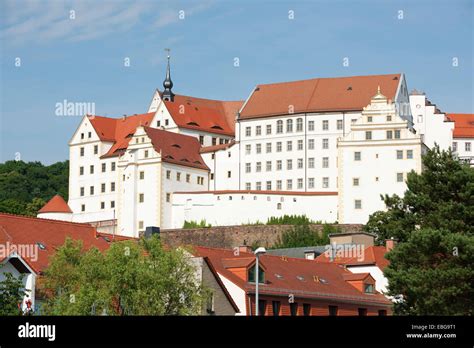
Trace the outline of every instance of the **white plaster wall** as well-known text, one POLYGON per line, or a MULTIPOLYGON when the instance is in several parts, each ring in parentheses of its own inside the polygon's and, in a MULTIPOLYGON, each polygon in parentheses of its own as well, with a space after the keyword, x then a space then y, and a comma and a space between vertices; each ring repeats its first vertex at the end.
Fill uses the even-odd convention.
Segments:
POLYGON ((459 158, 468 162, 472 166, 474 166, 474 138, 454 138, 453 141, 453 148, 456 147, 456 151, 454 151, 455 155, 459 157, 459 158), (470 144, 469 145, 466 149, 466 143, 470 144), (470 148, 469 152, 467 149, 469 149, 470 148))
POLYGON ((172 215, 173 219, 171 228, 181 228, 185 221, 198 221, 205 220, 213 226, 239 225, 260 222, 265 223, 269 217, 277 217, 289 214, 305 215, 313 220, 331 223, 337 221, 337 195, 312 196, 300 195, 256 194, 243 192, 239 193, 198 193, 174 194, 172 215), (277 208, 281 205, 281 209, 277 208))
POLYGON ((375 286, 377 291, 378 291, 384 294, 388 291, 388 280, 384 275, 382 270, 377 266, 347 266, 347 268, 350 272, 358 274, 361 273, 370 273, 370 275, 374 278, 376 282, 375 286))
POLYGON ((39 213, 37 216, 38 218, 56 220, 72 222, 73 214, 71 213, 39 213))
POLYGON ((210 173, 214 177, 209 179, 209 186, 210 190, 236 190, 239 186, 239 148, 238 144, 235 144, 226 149, 213 152, 203 153, 201 155, 206 164, 210 169, 210 173), (230 171, 230 177, 228 176, 230 171))
POLYGON ((224 285, 234 302, 237 306, 239 309, 239 313, 236 313, 236 316, 246 316, 247 314, 246 298, 246 294, 244 290, 239 287, 234 283, 222 275, 218 273, 219 276, 224 285))

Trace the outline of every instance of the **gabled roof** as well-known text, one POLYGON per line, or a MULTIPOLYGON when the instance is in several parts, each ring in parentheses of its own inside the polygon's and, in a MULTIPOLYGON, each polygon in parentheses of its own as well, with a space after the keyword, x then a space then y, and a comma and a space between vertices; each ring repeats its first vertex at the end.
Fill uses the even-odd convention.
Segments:
POLYGON ((144 127, 146 133, 151 140, 153 146, 156 151, 161 153, 162 161, 175 164, 209 170, 209 169, 200 155, 200 144, 197 138, 190 136, 149 127, 144 127))
POLYGON ((101 252, 109 247, 109 243, 104 239, 97 236, 96 231, 93 227, 87 224, 75 223, 53 220, 29 217, 0 213, 0 243, 4 245, 8 243, 12 245, 30 245, 37 249, 37 258, 33 254, 25 255, 19 254, 37 274, 46 269, 49 263, 51 257, 59 247, 63 245, 67 237, 77 240, 82 240, 85 251, 96 246, 101 252), (40 246, 44 246, 43 250, 40 246))
POLYGON ((121 155, 127 147, 130 140, 130 137, 135 131, 138 126, 148 126, 151 122, 155 113, 150 113, 127 116, 120 118, 111 118, 99 116, 88 116, 88 118, 95 130, 101 141, 112 142, 114 143, 110 150, 101 157, 103 158, 112 157, 121 155))
POLYGON ((164 101, 165 105, 178 127, 209 132, 212 133, 235 136, 235 121, 237 113, 242 105, 244 101, 223 101, 199 98, 180 95, 175 95, 173 102, 169 101, 164 101))
POLYGON ((240 119, 247 119, 290 114, 289 107, 293 106, 293 113, 318 112, 359 111, 369 104, 379 85, 382 93, 389 99, 395 99, 402 74, 390 74, 386 75, 357 76, 332 78, 318 78, 306 80, 258 85, 247 101, 240 113, 240 119))
MULTIPOLYGON (((291 293, 298 297, 339 300, 361 303, 375 303, 390 306, 391 302, 379 293, 367 294, 358 290, 345 280, 344 276, 352 274, 343 267, 333 263, 318 263, 313 260, 275 256, 266 254, 260 256, 260 263, 265 269, 265 284, 260 285, 259 292, 263 294, 282 296, 287 296, 291 293)), ((241 258, 245 260, 256 257, 251 253, 241 252, 236 256, 233 250, 193 246, 195 255, 209 258, 218 273, 249 293, 254 293, 255 285, 247 282, 239 277, 226 267, 229 259, 237 259, 241 258)))
POLYGON ((38 212, 39 213, 72 213, 72 211, 68 205, 63 198, 59 195, 56 195, 50 199, 38 212))
POLYGON ((455 122, 455 127, 453 133, 453 138, 474 138, 474 114, 457 114, 451 113, 447 115, 449 119, 455 122))

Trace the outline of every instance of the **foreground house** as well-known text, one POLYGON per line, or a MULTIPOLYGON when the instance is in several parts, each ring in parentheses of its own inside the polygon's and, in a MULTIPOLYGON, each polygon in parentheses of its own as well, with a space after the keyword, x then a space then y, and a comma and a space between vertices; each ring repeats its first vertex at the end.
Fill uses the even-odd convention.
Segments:
POLYGON ((455 128, 453 133, 453 137, 452 150, 460 159, 465 161, 474 167, 474 147, 473 149, 474 141, 474 114, 457 114, 451 113, 447 115, 451 120, 455 122, 455 128))
MULTIPOLYGON (((283 256, 261 255, 259 266, 259 315, 275 316, 284 315, 300 316, 317 315, 384 315, 391 314, 392 303, 375 289, 375 279, 368 273, 352 273, 336 263, 318 263, 312 260, 293 258, 283 256)), ((195 255, 208 258, 228 291, 239 308, 241 315, 255 315, 255 255, 246 246, 235 250, 211 248, 193 246, 195 255)))

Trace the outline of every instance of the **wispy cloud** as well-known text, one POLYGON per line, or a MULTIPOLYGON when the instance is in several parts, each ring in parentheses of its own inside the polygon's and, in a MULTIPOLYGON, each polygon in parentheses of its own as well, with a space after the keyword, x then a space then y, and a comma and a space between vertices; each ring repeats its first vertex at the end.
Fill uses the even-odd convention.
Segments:
POLYGON ((116 33, 120 33, 128 31, 139 25, 143 24, 145 30, 149 30, 166 27, 179 21, 179 11, 183 10, 186 16, 197 13, 209 7, 213 2, 192 3, 180 8, 174 3, 147 1, 116 1, 66 0, 62 1, 54 0, 47 1, 31 0, 18 1, 14 0, 3 0, 0 21, 5 24, 0 27, 0 38, 11 43, 20 44, 36 43, 40 44, 57 40, 74 42, 98 39, 116 33))

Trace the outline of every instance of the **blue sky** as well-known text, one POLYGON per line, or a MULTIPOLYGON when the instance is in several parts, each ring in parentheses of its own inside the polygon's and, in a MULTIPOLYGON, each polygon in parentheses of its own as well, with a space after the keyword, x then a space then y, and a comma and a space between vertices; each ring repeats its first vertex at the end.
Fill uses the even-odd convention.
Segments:
POLYGON ((56 103, 64 101, 95 103, 95 114, 113 116, 146 112, 154 89, 162 87, 167 47, 172 50, 172 77, 176 93, 214 99, 232 100, 246 99, 255 84, 324 77, 405 72, 409 90, 414 88, 426 92, 429 99, 446 112, 474 113, 473 70, 474 3, 470 0, 422 1, 357 0, 349 1, 269 1, 228 0, 224 1, 40 1, 4 1, 0 3, 1 94, 0 141, 0 162, 15 158, 17 152, 24 161, 41 161, 48 164, 68 158, 68 142, 80 121, 80 116, 55 116, 56 103), (344 57, 349 57, 349 67, 342 66, 344 57), (234 67, 234 58, 239 58, 240 67, 234 67), (130 60, 130 67, 123 66, 127 56, 130 60), (21 66, 15 66, 16 58, 21 58, 21 66), (457 58, 459 65, 453 68, 453 58, 457 58), (71 9, 76 16, 70 19, 71 9), (291 10, 295 18, 288 18, 291 10))

